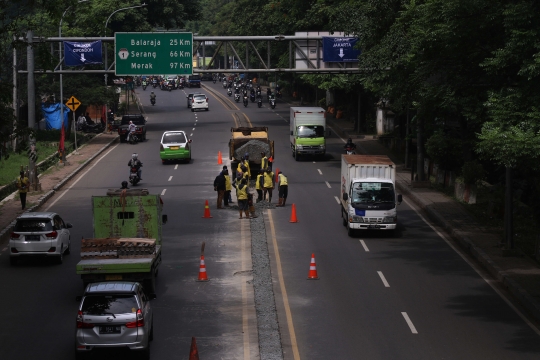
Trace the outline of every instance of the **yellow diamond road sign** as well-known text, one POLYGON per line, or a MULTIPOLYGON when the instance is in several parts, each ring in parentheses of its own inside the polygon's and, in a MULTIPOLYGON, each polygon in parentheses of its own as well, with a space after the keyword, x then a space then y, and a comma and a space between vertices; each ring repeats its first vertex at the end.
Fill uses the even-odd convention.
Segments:
POLYGON ((67 102, 66 104, 72 111, 76 111, 77 109, 81 104, 73 95, 67 102))

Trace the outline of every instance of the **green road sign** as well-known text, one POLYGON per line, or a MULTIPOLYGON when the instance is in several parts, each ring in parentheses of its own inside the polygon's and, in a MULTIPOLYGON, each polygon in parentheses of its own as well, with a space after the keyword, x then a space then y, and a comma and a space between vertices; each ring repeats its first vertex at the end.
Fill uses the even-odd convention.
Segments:
POLYGON ((132 32, 130 33, 115 33, 115 56, 116 65, 115 75, 192 75, 193 34, 185 32, 132 32))

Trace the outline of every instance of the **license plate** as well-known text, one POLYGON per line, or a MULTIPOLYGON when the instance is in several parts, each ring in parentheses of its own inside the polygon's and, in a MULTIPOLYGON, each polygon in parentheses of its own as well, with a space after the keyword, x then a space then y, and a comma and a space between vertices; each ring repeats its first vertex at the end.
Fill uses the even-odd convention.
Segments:
POLYGON ((168 149, 172 150, 179 150, 179 147, 177 146, 173 146, 168 149))
POLYGON ((40 239, 40 235, 26 235, 25 238, 26 241, 39 241, 40 239))
POLYGON ((117 334, 121 333, 121 327, 119 326, 100 326, 99 329, 100 334, 117 334))
POLYGON ((122 275, 106 275, 105 278, 105 280, 122 280, 122 275))
POLYGON ((368 225, 368 229, 379 229, 382 227, 379 225, 368 225))

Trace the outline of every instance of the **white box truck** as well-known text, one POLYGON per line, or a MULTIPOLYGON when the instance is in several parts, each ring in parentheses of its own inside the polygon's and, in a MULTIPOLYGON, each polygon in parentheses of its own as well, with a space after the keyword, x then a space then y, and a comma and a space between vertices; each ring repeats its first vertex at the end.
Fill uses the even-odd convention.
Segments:
POLYGON ((341 176, 341 209, 343 225, 347 227, 349 237, 354 235, 357 230, 388 230, 393 233, 397 226, 397 212, 396 206, 402 202, 402 195, 396 195, 395 189, 396 173, 395 165, 387 156, 377 155, 342 155, 341 176))
POLYGON ((322 158, 326 152, 326 144, 325 140, 326 126, 326 114, 325 110, 319 107, 290 107, 290 140, 292 155, 297 161, 301 155, 316 155, 322 158))

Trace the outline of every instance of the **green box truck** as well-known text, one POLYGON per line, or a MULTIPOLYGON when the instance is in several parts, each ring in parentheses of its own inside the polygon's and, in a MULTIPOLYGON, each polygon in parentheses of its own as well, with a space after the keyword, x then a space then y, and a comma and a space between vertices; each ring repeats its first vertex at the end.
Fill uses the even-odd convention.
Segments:
POLYGON ((290 144, 293 158, 298 161, 300 156, 305 155, 312 155, 317 156, 322 159, 325 155, 326 151, 326 142, 325 138, 326 126, 326 114, 323 108, 316 107, 290 107, 290 144))
POLYGON ((125 191, 115 190, 109 190, 106 196, 92 196, 94 239, 83 239, 81 243, 81 260, 76 267, 76 271, 81 277, 85 286, 89 283, 94 282, 112 280, 140 281, 148 292, 155 293, 155 281, 161 261, 162 235, 162 226, 167 220, 166 215, 162 215, 163 203, 159 195, 150 195, 146 189, 130 189, 125 191))

